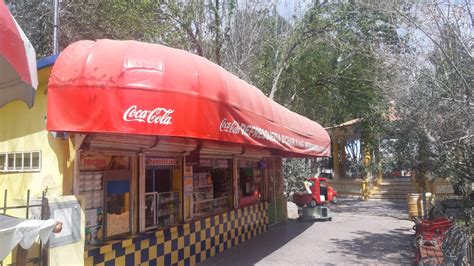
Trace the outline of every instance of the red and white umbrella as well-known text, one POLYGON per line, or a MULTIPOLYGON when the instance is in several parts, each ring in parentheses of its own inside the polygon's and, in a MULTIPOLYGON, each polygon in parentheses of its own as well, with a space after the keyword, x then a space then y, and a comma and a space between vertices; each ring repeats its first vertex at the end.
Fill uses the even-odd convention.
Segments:
POLYGON ((38 82, 36 64, 36 55, 33 47, 30 42, 13 17, 4 2, 0 0, 0 108, 12 100, 22 100, 31 108, 34 102, 35 92, 38 82))

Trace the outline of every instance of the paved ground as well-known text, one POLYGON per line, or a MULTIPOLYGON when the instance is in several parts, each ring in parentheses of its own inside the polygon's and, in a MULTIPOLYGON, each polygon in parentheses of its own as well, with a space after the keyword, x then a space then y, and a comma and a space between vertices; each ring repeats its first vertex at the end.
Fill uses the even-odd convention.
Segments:
POLYGON ((205 261, 202 265, 322 265, 375 264, 392 265, 411 264, 414 256, 411 244, 413 234, 412 227, 413 223, 407 220, 406 203, 368 202, 354 200, 342 199, 339 204, 331 206, 333 218, 332 222, 300 222, 296 220, 289 219, 287 223, 282 223, 272 227, 265 233, 205 261))

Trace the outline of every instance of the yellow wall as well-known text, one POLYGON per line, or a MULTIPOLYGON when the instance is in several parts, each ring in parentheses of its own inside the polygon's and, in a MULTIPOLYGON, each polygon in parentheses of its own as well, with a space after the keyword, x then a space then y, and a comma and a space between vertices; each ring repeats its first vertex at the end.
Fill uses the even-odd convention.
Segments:
MULTIPOLYGON (((49 247, 49 266, 76 265, 83 265, 84 261, 85 227, 85 215, 83 207, 80 213, 80 230, 81 240, 77 242, 58 247, 53 248, 49 247)), ((64 202, 80 200, 82 206, 86 205, 83 198, 75 196, 66 196, 64 197, 56 198, 51 201, 54 202, 64 202)))
POLYGON ((41 191, 47 188, 47 196, 56 196, 71 193, 72 183, 73 163, 67 161, 71 156, 69 140, 62 140, 57 138, 53 138, 52 134, 46 131, 47 93, 47 82, 50 72, 51 66, 38 71, 39 84, 36 95, 34 106, 29 110, 24 102, 17 100, 9 103, 0 109, 0 152, 41 151, 42 156, 41 171, 37 172, 11 173, 0 173, 0 204, 3 205, 3 193, 6 188, 8 191, 8 204, 19 204, 23 202, 26 197, 27 189, 31 189, 31 197, 41 196, 41 191))
MULTIPOLYGON (((183 178, 181 166, 180 168, 176 168, 172 170, 172 187, 173 191, 177 191, 179 196, 179 199, 183 199, 182 194, 182 178, 183 178)), ((179 212, 178 219, 180 222, 183 221, 181 206, 181 203, 179 212)))
MULTIPOLYGON (((26 201, 27 190, 30 189, 30 197, 40 197, 43 190, 47 189, 46 197, 53 197, 72 194, 73 162, 75 154, 71 140, 55 138, 46 129, 47 97, 47 83, 51 70, 51 66, 38 71, 38 77, 39 83, 33 107, 29 110, 24 102, 17 100, 9 103, 0 109, 0 152, 10 152, 41 151, 41 171, 35 172, 0 173, 0 207, 4 204, 3 192, 7 189, 8 193, 7 205, 23 205, 26 201)), ((74 262, 81 262, 83 254, 83 225, 81 231, 82 238, 81 242, 55 249, 53 253, 59 251, 77 254, 78 259, 74 262)), ((9 210, 7 214, 24 218, 26 210, 9 210)), ((63 265, 59 260, 51 261, 51 265, 63 265)), ((7 257, 4 262, 11 263, 11 257, 7 257)), ((71 262, 69 258, 62 256, 65 260, 71 262)))

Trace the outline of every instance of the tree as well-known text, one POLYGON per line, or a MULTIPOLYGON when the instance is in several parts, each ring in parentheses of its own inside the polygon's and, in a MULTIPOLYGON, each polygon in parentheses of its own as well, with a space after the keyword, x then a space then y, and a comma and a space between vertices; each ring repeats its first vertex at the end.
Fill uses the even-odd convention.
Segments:
MULTIPOLYGON (((159 3, 152 1, 146 1, 132 2, 124 0, 110 1, 94 1, 96 0, 85 1, 63 0, 60 5, 59 16, 60 25, 59 30, 60 50, 75 41, 86 39, 92 40, 104 38, 117 39, 131 39, 151 42, 155 40, 156 36, 168 30, 167 25, 155 24, 155 9, 159 8, 159 3)), ((8 5, 13 14, 35 48, 38 58, 52 54, 53 34, 53 1, 49 0, 26 1, 20 0, 18 1, 9 1, 8 5)))
POLYGON ((262 90, 264 89, 259 82, 261 80, 268 80, 267 73, 268 69, 256 67, 261 63, 261 54, 265 52, 271 42, 275 42, 274 37, 278 27, 284 27, 281 25, 286 23, 279 15, 275 13, 275 7, 272 3, 264 4, 255 4, 255 2, 249 1, 234 11, 232 16, 228 17, 227 33, 224 38, 223 56, 222 66, 227 70, 231 72, 248 82, 255 85, 262 90))
MULTIPOLYGON (((388 105, 388 101, 383 97, 381 85, 379 81, 383 75, 389 75, 390 68, 383 68, 379 66, 387 63, 385 58, 378 55, 382 50, 399 55, 401 43, 405 40, 397 32, 398 17, 388 15, 382 12, 373 10, 358 2, 352 1, 334 4, 330 2, 316 3, 306 14, 298 26, 308 34, 302 39, 298 39, 298 44, 292 52, 287 65, 279 78, 278 90, 274 91, 274 99, 291 109, 325 125, 339 124, 348 120, 356 118, 363 118, 363 138, 364 148, 371 150, 373 154, 377 154, 379 142, 384 133, 382 126, 385 122, 385 116, 388 105)), ((365 171, 370 172, 376 172, 380 166, 378 159, 367 165, 365 171)), ((360 169, 362 161, 353 161, 359 165, 353 165, 353 169, 360 169)))
MULTIPOLYGON (((157 10, 157 15, 159 23, 171 26, 175 33, 171 37, 173 38, 162 39, 165 44, 191 51, 199 55, 207 58, 219 65, 223 65, 223 60, 222 56, 226 41, 234 15, 238 10, 237 6, 237 1, 207 0, 184 1, 174 0, 162 2, 160 6, 157 10)), ((250 1, 254 6, 258 3, 250 1)))
POLYGON ((156 36, 158 36, 168 29, 168 25, 157 24, 155 10, 161 5, 154 1, 128 1, 124 0, 106 1, 94 1, 96 0, 84 1, 65 0, 61 2, 60 17, 60 37, 61 48, 63 49, 72 42, 85 39, 93 40, 106 38, 110 39, 135 40, 149 42, 155 41, 156 36))
POLYGON ((397 154, 403 155, 405 161, 409 162, 410 168, 416 171, 421 178, 428 176, 439 176, 450 177, 455 190, 467 202, 471 189, 474 169, 473 160, 473 113, 472 86, 474 78, 474 67, 472 54, 474 21, 472 15, 471 1, 450 3, 450 1, 418 3, 409 10, 401 10, 389 4, 385 7, 388 12, 396 12, 404 18, 406 24, 404 28, 412 34, 413 38, 404 57, 396 57, 397 69, 393 74, 399 82, 385 88, 386 97, 394 101, 396 105, 398 119, 388 129, 391 134, 409 147, 410 151, 400 145, 397 154))
POLYGON ((53 8, 52 1, 42 0, 31 1, 23 0, 17 1, 5 1, 8 7, 20 26, 27 36, 35 49, 38 58, 52 54, 53 47, 53 8))
POLYGON ((314 162, 310 159, 285 159, 283 162, 283 167, 285 182, 285 186, 284 188, 286 193, 301 191, 304 189, 304 181, 308 178, 312 177, 316 173, 313 168, 314 162))

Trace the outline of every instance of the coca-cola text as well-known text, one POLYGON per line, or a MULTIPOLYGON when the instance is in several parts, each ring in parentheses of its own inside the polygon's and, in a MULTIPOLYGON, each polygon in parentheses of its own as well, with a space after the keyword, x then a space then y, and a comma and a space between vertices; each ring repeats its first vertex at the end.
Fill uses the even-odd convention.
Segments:
POLYGON ((144 110, 138 109, 137 105, 132 105, 124 112, 123 117, 123 121, 131 121, 144 122, 152 124, 170 125, 172 124, 171 120, 172 118, 171 114, 176 110, 171 109, 161 108, 156 108, 152 110, 144 110))

